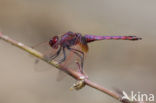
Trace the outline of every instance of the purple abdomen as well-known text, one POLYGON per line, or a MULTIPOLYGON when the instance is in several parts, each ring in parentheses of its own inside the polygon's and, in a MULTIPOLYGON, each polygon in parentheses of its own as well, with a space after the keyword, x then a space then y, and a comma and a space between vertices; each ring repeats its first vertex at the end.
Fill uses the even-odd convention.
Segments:
POLYGON ((83 37, 85 37, 87 42, 91 42, 97 40, 141 40, 141 38, 134 36, 102 36, 90 35, 86 35, 83 37))

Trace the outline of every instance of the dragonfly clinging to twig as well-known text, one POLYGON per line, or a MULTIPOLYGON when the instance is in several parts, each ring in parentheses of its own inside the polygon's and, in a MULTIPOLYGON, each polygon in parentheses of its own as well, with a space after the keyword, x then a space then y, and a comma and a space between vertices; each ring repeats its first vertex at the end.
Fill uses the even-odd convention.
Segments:
POLYGON ((88 46, 87 44, 94 41, 105 40, 130 40, 134 41, 137 40, 141 40, 141 38, 134 36, 101 36, 91 35, 89 34, 83 35, 79 33, 68 32, 64 34, 59 37, 60 36, 53 36, 49 42, 49 45, 54 49, 58 49, 58 50, 54 55, 50 56, 49 62, 50 61, 56 58, 61 52, 62 50, 63 52, 63 58, 59 60, 59 63, 61 63, 65 61, 66 59, 66 53, 65 49, 66 49, 72 52, 76 55, 81 59, 81 70, 82 68, 81 72, 83 73, 83 69, 84 57, 84 53, 88 52, 88 46), (79 45, 81 49, 82 50, 79 50, 71 47, 76 45, 79 45))

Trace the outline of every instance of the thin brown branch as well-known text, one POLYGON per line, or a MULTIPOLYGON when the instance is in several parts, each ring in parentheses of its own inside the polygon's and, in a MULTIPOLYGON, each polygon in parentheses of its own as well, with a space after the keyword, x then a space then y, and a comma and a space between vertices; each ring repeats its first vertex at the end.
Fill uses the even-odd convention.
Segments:
POLYGON ((87 85, 100 91, 105 93, 114 98, 118 100, 120 99, 120 95, 119 97, 116 93, 114 93, 111 91, 93 82, 87 79, 86 78, 85 82, 87 85))
MULTIPOLYGON (((49 62, 44 58, 43 54, 39 52, 34 49, 30 48, 32 47, 27 46, 22 43, 16 41, 12 39, 7 36, 2 34, 1 32, 0 35, 0 39, 4 40, 4 41, 9 43, 23 50, 36 57, 57 68, 60 70, 64 71, 65 72, 69 75, 73 77, 74 78, 79 81, 78 84, 74 85, 74 88, 78 90, 79 88, 80 90, 83 86, 87 85, 100 91, 112 97, 117 100, 118 100, 123 103, 127 103, 122 100, 120 95, 113 92, 93 82, 89 80, 87 76, 79 72, 74 71, 72 68, 67 68, 61 65, 54 61, 49 62)), ((131 101, 129 100, 128 100, 129 102, 131 101)))

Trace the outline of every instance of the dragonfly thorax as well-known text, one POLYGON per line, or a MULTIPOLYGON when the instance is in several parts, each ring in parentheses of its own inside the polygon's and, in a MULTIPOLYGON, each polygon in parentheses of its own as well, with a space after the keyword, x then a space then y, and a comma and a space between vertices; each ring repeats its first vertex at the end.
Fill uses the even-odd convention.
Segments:
POLYGON ((80 42, 81 34, 78 33, 68 32, 66 33, 60 37, 60 45, 63 47, 71 48, 69 47, 74 46, 76 45, 80 42))

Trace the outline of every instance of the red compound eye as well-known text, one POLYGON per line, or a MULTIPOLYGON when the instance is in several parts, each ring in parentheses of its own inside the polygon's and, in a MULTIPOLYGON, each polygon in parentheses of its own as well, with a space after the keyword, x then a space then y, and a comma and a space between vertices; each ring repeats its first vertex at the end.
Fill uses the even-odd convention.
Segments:
POLYGON ((55 46, 55 45, 58 41, 58 36, 54 36, 49 42, 49 44, 51 47, 55 46))

